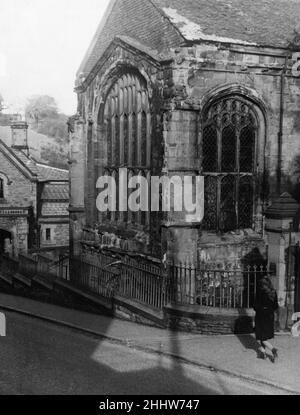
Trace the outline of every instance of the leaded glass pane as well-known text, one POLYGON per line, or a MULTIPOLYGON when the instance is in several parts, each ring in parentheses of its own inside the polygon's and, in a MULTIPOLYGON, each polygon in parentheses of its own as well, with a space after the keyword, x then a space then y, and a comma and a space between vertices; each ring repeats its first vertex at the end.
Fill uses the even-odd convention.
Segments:
POLYGON ((132 165, 136 165, 138 164, 137 155, 137 145, 138 147, 137 138, 137 117, 135 113, 133 113, 132 116, 132 165))
POLYGON ((115 137, 114 156, 114 165, 117 166, 119 165, 120 161, 120 125, 119 118, 117 115, 115 118, 115 137))
POLYGON ((123 126, 124 144, 124 164, 127 164, 128 162, 128 156, 129 152, 128 147, 129 143, 128 136, 129 132, 128 127, 128 119, 127 115, 124 115, 123 126))
POLYGON ((252 228, 253 200, 253 178, 248 176, 240 178, 239 191, 238 212, 239 210, 239 228, 252 228))
POLYGON ((254 163, 254 158, 255 138, 255 134, 253 128, 252 128, 248 126, 242 129, 240 135, 240 171, 243 172, 251 172, 253 171, 254 163))
POLYGON ((106 127, 107 129, 106 136, 107 134, 107 161, 108 165, 111 165, 112 163, 112 124, 111 119, 110 117, 107 121, 106 127))
POLYGON ((235 206, 236 195, 235 188, 235 177, 232 175, 228 175, 222 179, 221 184, 221 189, 220 212, 220 230, 225 232, 236 229, 237 225, 236 211, 235 206))
POLYGON ((222 119, 222 124, 223 126, 227 126, 231 121, 230 118, 230 114, 228 113, 224 113, 222 116, 221 121, 222 119))
POLYGON ((203 158, 202 167, 203 165, 203 171, 212 172, 216 172, 217 170, 217 131, 215 127, 213 126, 208 126, 204 129, 203 136, 203 146, 202 150, 203 158))
MULTIPOLYGON (((141 210, 140 214, 141 220, 141 225, 146 226, 147 222, 147 212, 141 210)), ((145 177, 145 175, 143 172, 142 177, 145 177)))
POLYGON ((147 117, 145 112, 142 112, 141 121, 141 160, 142 166, 146 166, 147 162, 147 117))
POLYGON ((128 111, 128 90, 126 87, 124 90, 124 113, 126 113, 127 115, 128 111))
POLYGON ((116 183, 116 203, 115 220, 118 221, 119 219, 120 214, 119 209, 119 202, 120 204, 119 197, 119 174, 118 170, 116 170, 113 175, 114 178, 116 183))
POLYGON ((206 176, 205 179, 205 188, 204 192, 205 202, 205 206, 204 210, 205 212, 205 216, 203 222, 203 228, 207 230, 215 230, 217 226, 217 181, 216 177, 206 176))
POLYGON ((228 126, 223 129, 222 134, 222 148, 221 167, 221 171, 224 172, 232 172, 236 170, 236 131, 232 126, 228 126))

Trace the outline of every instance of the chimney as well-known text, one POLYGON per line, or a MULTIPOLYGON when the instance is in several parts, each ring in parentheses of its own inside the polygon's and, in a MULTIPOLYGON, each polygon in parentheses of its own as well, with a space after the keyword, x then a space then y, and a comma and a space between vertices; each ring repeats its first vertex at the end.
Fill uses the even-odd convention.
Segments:
POLYGON ((25 151, 27 155, 29 155, 28 138, 28 125, 26 121, 16 121, 11 123, 12 139, 12 148, 25 151))

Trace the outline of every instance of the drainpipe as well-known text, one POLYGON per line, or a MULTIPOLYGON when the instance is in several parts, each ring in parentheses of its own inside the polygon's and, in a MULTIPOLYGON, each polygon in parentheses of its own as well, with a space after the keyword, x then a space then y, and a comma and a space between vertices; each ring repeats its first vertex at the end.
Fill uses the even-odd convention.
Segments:
POLYGON ((283 68, 282 69, 280 77, 280 106, 279 121, 278 142, 278 157, 277 178, 277 193, 279 197, 281 193, 282 167, 282 145, 283 127, 284 105, 284 88, 285 76, 287 68, 287 55, 285 58, 285 63, 283 68))

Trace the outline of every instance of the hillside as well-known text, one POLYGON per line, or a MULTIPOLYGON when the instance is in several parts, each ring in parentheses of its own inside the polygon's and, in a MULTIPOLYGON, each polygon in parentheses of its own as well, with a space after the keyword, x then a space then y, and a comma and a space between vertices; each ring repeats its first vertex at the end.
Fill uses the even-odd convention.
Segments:
MULTIPOLYGON (((67 159, 68 155, 68 145, 67 143, 63 145, 57 143, 55 139, 42 134, 37 133, 30 128, 28 131, 28 142, 30 151, 30 155, 39 161, 50 165, 55 167, 66 168, 68 169, 67 159)), ((7 127, 0 126, 0 138, 6 145, 11 146, 11 129, 8 125, 7 127)))

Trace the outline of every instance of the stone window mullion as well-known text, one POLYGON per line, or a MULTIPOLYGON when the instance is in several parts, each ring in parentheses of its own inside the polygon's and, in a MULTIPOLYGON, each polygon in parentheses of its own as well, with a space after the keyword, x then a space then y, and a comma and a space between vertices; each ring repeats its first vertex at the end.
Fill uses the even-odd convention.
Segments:
POLYGON ((152 151, 151 134, 151 114, 149 111, 147 114, 147 157, 147 167, 150 167, 151 165, 151 155, 152 151))
POLYGON ((133 137, 132 118, 132 114, 131 112, 128 116, 128 166, 133 166, 133 137))
POLYGON ((125 146, 124 139, 125 141, 124 132, 124 114, 121 114, 120 116, 119 129, 119 146, 120 150, 119 159, 119 163, 115 166, 123 166, 125 161, 124 154, 125 156, 125 146))
POLYGON ((141 152, 141 166, 146 167, 147 165, 147 116, 145 112, 146 111, 142 111, 141 116, 141 146, 140 144, 141 152))
POLYGON ((138 136, 138 126, 137 117, 136 113, 133 113, 132 116, 132 166, 135 167, 138 165, 138 156, 137 158, 138 152, 138 148, 137 150, 138 142, 137 138, 138 136))
POLYGON ((129 126, 128 115, 126 114, 124 114, 123 121, 123 162, 122 164, 126 166, 128 166, 129 158, 129 126))

